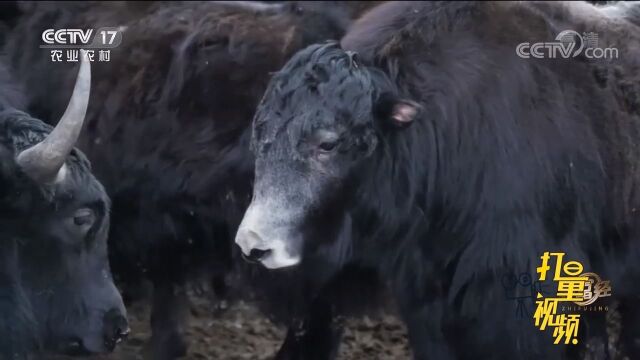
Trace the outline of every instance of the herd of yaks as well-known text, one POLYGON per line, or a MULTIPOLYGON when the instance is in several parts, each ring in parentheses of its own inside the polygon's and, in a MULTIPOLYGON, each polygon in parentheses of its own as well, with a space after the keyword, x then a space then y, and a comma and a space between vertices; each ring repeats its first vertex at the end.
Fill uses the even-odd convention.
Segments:
MULTIPOLYGON (((132 300, 143 279, 152 282, 150 359, 174 359, 185 355, 184 321, 188 283, 205 277, 218 297, 235 286, 259 301, 265 312, 290 326, 277 359, 335 359, 343 328, 342 318, 375 308, 389 295, 406 326, 415 359, 640 358, 640 239, 640 4, 631 2, 600 5, 578 2, 249 2, 245 1, 167 2, 5 2, 0 10, 0 359, 21 359, 47 352, 86 355, 112 351, 130 332, 122 295, 132 300), (562 252, 612 283, 607 313, 583 313, 572 344, 554 344, 554 334, 534 327, 533 316, 515 317, 517 306, 500 280, 523 272, 534 276, 544 251, 562 252), (54 62, 41 36, 51 29, 96 29, 117 27, 123 38, 107 59, 89 61, 83 49, 77 62, 54 62), (522 44, 554 43, 574 51, 562 58, 531 48, 532 57, 521 57, 522 44), (616 48, 616 57, 592 59, 584 49, 590 47, 616 48), (556 39, 570 29, 578 37, 556 39)), ((535 295, 527 303, 535 309, 535 295)))

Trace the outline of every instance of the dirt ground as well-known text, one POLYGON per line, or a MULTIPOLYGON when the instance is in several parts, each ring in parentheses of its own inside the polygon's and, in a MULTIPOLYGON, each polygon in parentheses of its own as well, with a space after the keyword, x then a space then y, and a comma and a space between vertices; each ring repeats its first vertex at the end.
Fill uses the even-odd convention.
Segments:
MULTIPOLYGON (((236 301, 224 310, 219 310, 211 301, 211 294, 197 295, 191 292, 190 301, 190 317, 187 332, 189 347, 188 355, 182 359, 197 360, 262 360, 273 359, 285 336, 285 327, 275 325, 250 303, 243 301, 236 301)), ((343 337, 338 358, 340 360, 402 360, 411 358, 404 326, 395 316, 387 314, 379 314, 374 316, 347 319, 345 333, 343 337)), ((88 360, 151 360, 144 357, 144 345, 150 336, 149 321, 149 304, 145 301, 138 301, 128 306, 128 316, 132 330, 129 338, 110 355, 92 357, 88 360)), ((607 315, 609 338, 609 349, 614 360, 630 360, 630 358, 618 352, 617 346, 620 328, 620 316, 613 305, 611 310, 607 315)), ((597 342, 587 345, 588 350, 582 358, 586 360, 599 360, 604 358, 604 344, 597 342)), ((44 360, 67 360, 78 359, 58 356, 44 358, 44 360)))
MULTIPOLYGON (((285 337, 285 328, 274 325, 254 307, 244 301, 238 301, 223 311, 213 311, 211 302, 207 299, 191 295, 191 311, 188 331, 189 353, 184 359, 197 360, 205 359, 220 360, 259 360, 272 359, 285 337)), ((347 326, 340 349, 339 359, 352 360, 396 360, 409 359, 410 355, 404 327, 394 316, 385 315, 355 319, 348 319, 347 326)), ((107 356, 92 357, 91 360, 142 360, 144 344, 150 335, 149 322, 149 305, 145 302, 138 302, 128 308, 130 325, 133 330, 127 341, 121 344, 114 353, 107 356)), ((55 360, 67 359, 55 356, 55 360)))

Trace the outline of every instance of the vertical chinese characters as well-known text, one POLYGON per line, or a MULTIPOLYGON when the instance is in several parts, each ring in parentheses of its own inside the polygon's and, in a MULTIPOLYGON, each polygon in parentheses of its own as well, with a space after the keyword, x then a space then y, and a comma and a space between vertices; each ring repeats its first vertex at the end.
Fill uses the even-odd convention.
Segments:
POLYGON ((583 274, 583 265, 577 261, 568 261, 563 264, 565 253, 555 253, 545 252, 541 257, 541 264, 537 269, 540 281, 546 281, 548 273, 551 269, 550 260, 555 259, 555 263, 553 281, 557 283, 557 289, 555 297, 550 297, 544 298, 541 293, 537 293, 536 310, 534 314, 535 326, 543 331, 548 327, 553 329, 554 344, 560 344, 561 340, 565 344, 578 344, 578 331, 580 318, 580 314, 558 314, 558 303, 563 302, 580 302, 584 301, 585 285, 589 278, 583 274))

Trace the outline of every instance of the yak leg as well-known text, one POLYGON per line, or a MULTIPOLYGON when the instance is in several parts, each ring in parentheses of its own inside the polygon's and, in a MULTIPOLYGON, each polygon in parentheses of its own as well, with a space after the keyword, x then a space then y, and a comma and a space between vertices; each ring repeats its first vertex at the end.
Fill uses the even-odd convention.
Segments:
POLYGON ((393 291, 401 318, 407 327, 409 341, 413 354, 413 358, 417 360, 432 359, 438 359, 447 360, 456 358, 443 333, 443 325, 445 321, 445 317, 450 311, 446 306, 445 299, 438 295, 438 289, 426 282, 427 274, 434 274, 433 269, 423 267, 426 261, 423 255, 415 252, 408 252, 404 254, 403 262, 405 266, 399 271, 387 275, 393 291))
POLYGON ((220 315, 226 311, 229 307, 229 295, 230 289, 227 283, 225 278, 225 274, 215 274, 211 280, 211 287, 213 294, 213 311, 215 315, 220 315))
POLYGON ((413 354, 413 358, 417 360, 434 359, 439 359, 446 360, 455 358, 444 337, 441 332, 440 321, 437 314, 442 314, 446 310, 442 301, 437 301, 420 304, 406 299, 410 301, 399 301, 401 315, 407 327, 408 333, 409 341, 413 354))
POLYGON ((276 360, 296 360, 300 359, 319 360, 330 360, 336 358, 343 330, 342 321, 333 315, 330 304, 314 304, 310 313, 307 317, 300 321, 296 321, 289 327, 285 341, 276 355, 276 360))
POLYGON ((618 354, 620 358, 635 359, 640 359, 640 311, 638 308, 638 304, 640 301, 640 296, 633 296, 631 297, 625 297, 619 301, 618 312, 619 310, 619 320, 618 318, 619 328, 618 330, 620 354, 618 354))
POLYGON ((186 355, 187 349, 187 345, 184 336, 184 329, 188 305, 188 301, 185 286, 169 282, 160 282, 154 284, 152 312, 151 317, 151 329, 152 333, 147 351, 149 359, 158 360, 166 360, 175 359, 186 355))
POLYGON ((289 327, 286 338, 276 357, 277 360, 292 360, 296 359, 313 360, 331 360, 337 357, 344 326, 344 316, 355 315, 365 311, 369 308, 378 306, 379 294, 382 287, 376 271, 370 268, 363 268, 356 265, 348 265, 327 283, 313 300, 306 314, 303 314, 301 321, 296 321, 289 327))

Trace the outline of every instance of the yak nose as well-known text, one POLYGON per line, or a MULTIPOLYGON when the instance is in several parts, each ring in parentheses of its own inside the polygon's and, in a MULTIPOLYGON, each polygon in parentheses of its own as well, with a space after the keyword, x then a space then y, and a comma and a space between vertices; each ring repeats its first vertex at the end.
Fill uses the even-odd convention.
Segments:
POLYGON ((104 331, 103 333, 104 337, 105 345, 111 352, 117 344, 126 339, 130 331, 127 319, 119 310, 114 308, 106 313, 104 319, 104 331))
POLYGON ((272 251, 271 249, 265 249, 260 247, 264 242, 260 235, 256 232, 252 230, 248 229, 242 229, 237 233, 236 243, 241 247, 242 253, 243 258, 247 261, 252 262, 258 262, 268 256, 272 251))
POLYGON ((255 249, 251 249, 249 255, 245 256, 246 259, 251 262, 258 262, 269 255, 272 251, 273 250, 267 249, 261 249, 253 248, 255 249))

